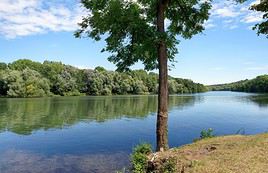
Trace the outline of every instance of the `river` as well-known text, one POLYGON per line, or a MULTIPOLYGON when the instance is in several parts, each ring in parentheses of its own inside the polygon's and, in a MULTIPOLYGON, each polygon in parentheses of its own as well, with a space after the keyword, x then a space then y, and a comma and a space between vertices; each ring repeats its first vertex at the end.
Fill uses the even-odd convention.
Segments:
MULTIPOLYGON (((128 166, 129 164, 129 155, 135 145, 143 142, 147 142, 155 146, 155 134, 157 103, 157 96, 102 96, 42 98, 22 99, 0 98, 0 173, 58 173, 110 173, 128 166)), ((170 147, 179 146, 190 143, 200 135, 200 131, 204 129, 213 128, 216 135, 241 134, 251 134, 262 133, 268 131, 268 95, 233 92, 206 92, 206 93, 182 95, 172 95, 169 99, 169 141, 170 147)))

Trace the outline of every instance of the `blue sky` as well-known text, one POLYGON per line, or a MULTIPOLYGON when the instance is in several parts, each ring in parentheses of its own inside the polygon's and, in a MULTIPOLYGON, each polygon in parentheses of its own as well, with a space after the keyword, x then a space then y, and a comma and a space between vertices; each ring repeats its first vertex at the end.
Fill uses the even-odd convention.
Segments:
MULTIPOLYGON (((73 37, 73 32, 77 27, 76 23, 81 20, 81 16, 86 12, 79 6, 79 0, 59 0, 55 1, 35 0, 0 0, 0 61, 8 63, 21 58, 26 58, 42 62, 46 60, 61 61, 66 64, 74 65, 80 68, 93 68, 97 66, 101 66, 113 71, 116 67, 107 60, 108 53, 100 53, 100 51, 105 44, 103 41, 97 42, 90 39, 77 39, 73 37)), ((237 5, 228 1, 214 1, 211 13, 211 18, 205 23, 206 29, 203 33, 196 36, 189 40, 182 40, 179 46, 179 53, 176 57, 175 67, 169 72, 172 76, 192 79, 196 82, 207 84, 213 84, 230 82, 248 78, 254 78, 255 76, 268 73, 268 39, 263 36, 257 36, 255 32, 250 29, 254 24, 261 21, 262 14, 253 12, 248 10, 249 4, 258 2, 252 1, 242 5, 237 5)), ((143 68, 142 64, 136 64, 133 69, 143 68)))

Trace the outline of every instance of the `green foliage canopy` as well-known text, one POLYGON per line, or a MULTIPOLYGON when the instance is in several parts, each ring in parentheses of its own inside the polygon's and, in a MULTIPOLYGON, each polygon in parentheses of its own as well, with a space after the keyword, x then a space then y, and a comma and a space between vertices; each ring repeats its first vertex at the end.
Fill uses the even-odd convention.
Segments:
POLYGON ((268 39, 268 1, 266 0, 261 0, 259 4, 256 4, 251 7, 251 10, 258 11, 258 12, 262 12, 264 13, 263 16, 264 21, 258 24, 256 24, 254 28, 252 28, 257 30, 257 34, 259 35, 260 34, 265 34, 267 37, 268 39))
MULTIPOLYGON (((51 94, 65 96, 88 95, 106 95, 129 94, 156 94, 158 91, 158 74, 154 73, 148 73, 143 70, 135 70, 122 73, 119 72, 109 71, 102 67, 98 67, 94 70, 84 69, 80 69, 57 62, 46 61, 42 63, 36 62, 30 60, 23 59, 11 63, 6 66, 10 67, 0 71, 0 96, 19 97, 35 97, 50 96, 51 94)), ((169 78, 170 82, 170 94, 193 93, 206 91, 206 86, 192 82, 191 80, 185 79, 174 78, 170 76, 169 78)))
POLYGON ((38 72, 35 71, 28 68, 27 68, 22 71, 10 70, 9 70, 4 74, 1 75, 2 87, 2 94, 6 94, 10 97, 37 97, 48 96, 50 95, 49 86, 49 81, 41 76, 38 72))
POLYGON ((268 75, 262 75, 250 80, 244 80, 227 84, 214 85, 210 86, 209 87, 210 90, 219 91, 239 91, 244 92, 267 93, 268 91, 268 75))
POLYGON ((7 64, 5 63, 1 63, 0 61, 0 70, 4 70, 7 69, 7 64))
MULTIPOLYGON (((250 7, 250 11, 251 10, 258 12, 262 12, 263 14, 262 19, 263 17, 263 21, 257 24, 252 28, 255 30, 257 30, 257 34, 259 35, 262 34, 266 35, 267 39, 268 37, 268 0, 260 0, 260 2, 256 4, 254 4, 250 7)), ((242 3, 248 1, 246 0, 234 0, 237 2, 242 3)))
POLYGON ((98 41, 104 36, 107 44, 103 51, 111 52, 112 54, 108 59, 117 65, 118 70, 122 71, 128 69, 132 65, 139 61, 143 62, 146 70, 150 70, 158 68, 157 57, 157 48, 160 42, 166 42, 168 58, 171 62, 174 61, 174 56, 178 51, 176 46, 179 42, 177 36, 181 36, 187 39, 200 32, 204 29, 203 22, 209 18, 208 10, 211 8, 210 1, 192 0, 173 0, 171 1, 167 0, 168 7, 166 8, 165 19, 168 24, 166 33, 161 33, 157 31, 156 21, 157 13, 157 0, 138 0, 134 1, 126 0, 82 0, 81 2, 88 11, 88 15, 84 17, 82 22, 79 24, 80 28, 75 34, 76 37, 86 36, 98 41))

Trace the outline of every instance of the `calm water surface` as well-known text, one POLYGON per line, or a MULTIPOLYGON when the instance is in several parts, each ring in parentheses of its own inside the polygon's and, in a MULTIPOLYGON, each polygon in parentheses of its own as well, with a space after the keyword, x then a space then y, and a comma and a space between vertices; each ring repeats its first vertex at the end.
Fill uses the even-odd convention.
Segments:
MULTIPOLYGON (((96 173, 110 173, 128 166, 129 162, 128 156, 131 153, 132 147, 141 142, 149 142, 155 145, 155 128, 157 104, 157 96, 108 96, 106 97, 69 97, 49 98, 27 99, 0 99, 0 173, 7 173, 84 173, 88 172, 96 173)), ((251 134, 261 133, 268 131, 268 95, 263 95, 229 92, 209 92, 201 94, 170 96, 169 105, 169 141, 171 147, 191 143, 193 139, 198 137, 202 129, 213 128, 217 135, 233 134, 240 130, 240 133, 251 134)))

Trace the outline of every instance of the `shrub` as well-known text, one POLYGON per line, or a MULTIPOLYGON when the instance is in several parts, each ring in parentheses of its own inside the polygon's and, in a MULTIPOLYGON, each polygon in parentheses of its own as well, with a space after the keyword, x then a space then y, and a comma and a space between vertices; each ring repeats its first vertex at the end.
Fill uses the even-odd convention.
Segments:
POLYGON ((133 173, 145 173, 147 169, 148 165, 148 160, 147 155, 151 153, 152 153, 152 148, 150 144, 140 144, 134 148, 133 153, 131 156, 132 170, 133 173))
POLYGON ((207 130, 202 130, 200 134, 200 139, 203 139, 215 137, 214 133, 213 135, 213 130, 214 129, 210 128, 207 130))

